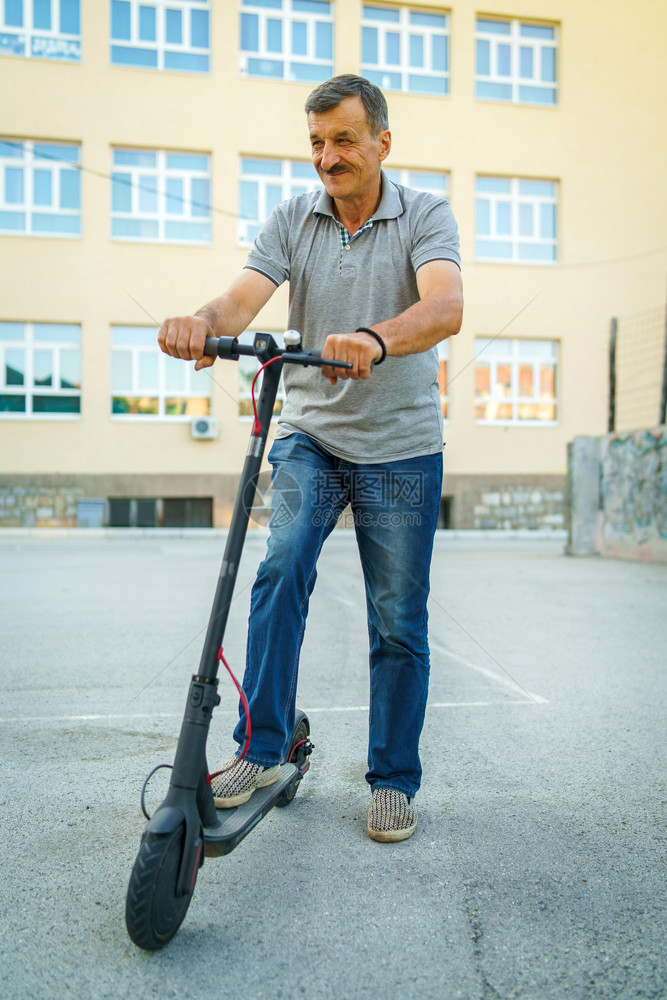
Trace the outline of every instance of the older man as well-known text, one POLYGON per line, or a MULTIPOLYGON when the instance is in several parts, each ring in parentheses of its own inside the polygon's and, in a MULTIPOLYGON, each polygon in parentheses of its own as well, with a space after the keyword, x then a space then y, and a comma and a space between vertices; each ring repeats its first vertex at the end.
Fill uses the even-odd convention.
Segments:
MULTIPOLYGON (((296 197, 278 206, 264 225, 248 257, 246 267, 224 294, 190 316, 166 320, 157 335, 161 349, 171 356, 195 360, 197 370, 215 361, 203 354, 205 337, 240 335, 284 280, 290 283, 289 327, 302 331, 304 347, 352 364, 352 369, 284 369, 286 399, 271 452, 274 498, 288 487, 302 498, 291 519, 272 519, 266 555, 253 586, 244 681, 252 724, 252 741, 244 760, 232 759, 212 786, 217 807, 233 807, 278 778, 278 763, 292 731, 300 650, 319 552, 342 511, 350 502, 365 581, 370 654, 370 701, 367 781, 372 790, 368 813, 368 834, 377 841, 400 841, 412 835, 418 822, 413 800, 422 779, 418 749, 428 690, 429 660, 426 607, 432 547, 440 503, 442 472, 442 419, 439 399, 437 343, 459 331, 463 312, 457 226, 446 200, 391 183, 380 169, 392 146, 383 92, 362 77, 345 74, 323 83, 310 96, 305 106, 313 162, 325 191, 296 197)), ((242 715, 233 737, 243 743, 246 719, 242 715)))

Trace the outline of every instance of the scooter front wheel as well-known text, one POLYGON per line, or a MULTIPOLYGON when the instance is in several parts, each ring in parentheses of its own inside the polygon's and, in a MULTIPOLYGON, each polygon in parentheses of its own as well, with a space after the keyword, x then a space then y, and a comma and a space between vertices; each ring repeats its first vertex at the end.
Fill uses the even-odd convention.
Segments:
POLYGON ((167 944, 176 933, 184 919, 192 897, 192 890, 185 895, 176 894, 184 837, 184 826, 168 834, 147 833, 141 844, 130 879, 126 903, 126 926, 131 939, 139 947, 149 951, 155 951, 167 944))

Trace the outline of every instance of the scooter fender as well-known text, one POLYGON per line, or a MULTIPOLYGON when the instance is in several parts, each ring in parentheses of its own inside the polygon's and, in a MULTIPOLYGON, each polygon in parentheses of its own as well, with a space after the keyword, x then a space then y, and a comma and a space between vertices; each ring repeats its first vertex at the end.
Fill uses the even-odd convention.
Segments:
POLYGON ((197 869, 203 865, 204 861, 203 847, 204 843, 199 819, 192 815, 190 825, 185 811, 177 806, 171 805, 163 805, 156 812, 147 825, 142 836, 142 841, 148 834, 163 835, 169 835, 182 828, 185 832, 185 848, 182 853, 176 888, 176 896, 186 895, 193 890, 197 869))
POLYGON ((149 833, 161 835, 170 834, 180 827, 185 825, 185 817, 184 813, 180 808, 173 806, 165 806, 158 809, 150 820, 145 828, 144 835, 149 833))

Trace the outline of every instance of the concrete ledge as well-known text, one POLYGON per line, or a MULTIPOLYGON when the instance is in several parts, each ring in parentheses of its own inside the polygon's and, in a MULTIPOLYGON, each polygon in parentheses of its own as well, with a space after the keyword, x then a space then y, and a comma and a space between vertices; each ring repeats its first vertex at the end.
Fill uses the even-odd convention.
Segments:
MULTIPOLYGON (((225 538, 228 534, 228 529, 208 528, 24 528, 0 528, 0 541, 9 538, 70 538, 89 539, 112 538, 151 538, 155 540, 166 538, 225 538)), ((518 542, 525 541, 548 540, 565 544, 568 539, 568 532, 564 530, 528 529, 468 530, 446 529, 437 529, 436 538, 462 541, 493 540, 513 541, 518 542)), ((254 528, 248 530, 248 537, 268 537, 268 528, 254 528)), ((330 537, 354 537, 354 529, 339 528, 330 537)))

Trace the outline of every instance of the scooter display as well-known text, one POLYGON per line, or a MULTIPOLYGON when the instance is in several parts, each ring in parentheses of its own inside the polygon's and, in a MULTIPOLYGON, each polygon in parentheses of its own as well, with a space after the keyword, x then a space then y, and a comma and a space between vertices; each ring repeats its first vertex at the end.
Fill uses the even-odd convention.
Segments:
MULTIPOLYGON (((191 680, 167 794, 146 825, 130 879, 126 902, 126 926, 131 939, 140 948, 153 952, 167 944, 177 932, 186 915, 204 857, 220 857, 230 853, 274 806, 286 806, 292 801, 307 770, 312 749, 309 719, 297 709, 292 735, 282 758, 278 781, 254 792, 246 803, 230 809, 216 810, 205 752, 213 710, 220 702, 218 672, 224 657, 222 644, 252 507, 283 365, 353 367, 348 363, 323 358, 316 352, 302 351, 300 333, 287 331, 282 349, 270 334, 256 333, 252 346, 241 344, 236 337, 207 338, 204 354, 236 361, 242 356, 255 356, 261 364, 262 385, 206 633, 198 671, 191 680)), ((252 722, 246 717, 247 730, 252 722)))

